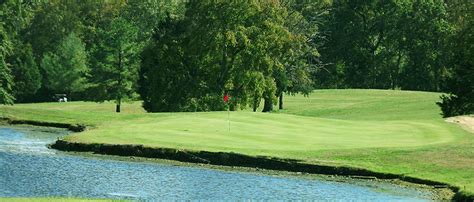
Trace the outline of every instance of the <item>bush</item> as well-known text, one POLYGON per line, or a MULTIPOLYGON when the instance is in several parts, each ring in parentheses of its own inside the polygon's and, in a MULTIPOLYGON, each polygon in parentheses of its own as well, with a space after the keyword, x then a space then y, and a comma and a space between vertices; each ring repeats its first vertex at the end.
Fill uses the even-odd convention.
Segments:
POLYGON ((444 117, 448 117, 474 113, 474 106, 473 101, 465 98, 459 97, 453 94, 449 94, 451 95, 442 95, 441 97, 442 101, 437 103, 441 108, 443 116, 444 117))

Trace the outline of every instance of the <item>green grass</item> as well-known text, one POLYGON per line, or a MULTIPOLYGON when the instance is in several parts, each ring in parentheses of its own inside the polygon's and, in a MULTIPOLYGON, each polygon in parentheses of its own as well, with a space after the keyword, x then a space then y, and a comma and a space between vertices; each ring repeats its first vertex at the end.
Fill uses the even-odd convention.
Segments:
POLYGON ((79 123, 94 126, 91 130, 66 137, 68 141, 89 143, 142 144, 154 147, 162 147, 197 150, 235 152, 255 156, 260 155, 296 159, 310 163, 359 167, 381 172, 386 172, 445 182, 461 187, 464 190, 474 194, 474 134, 467 132, 456 125, 445 122, 441 117, 439 108, 435 104, 441 94, 422 92, 377 90, 317 90, 308 97, 298 96, 285 96, 285 110, 274 113, 255 113, 247 111, 230 112, 231 130, 228 131, 227 112, 183 113, 167 113, 145 114, 138 103, 124 105, 122 114, 115 114, 113 103, 91 103, 83 102, 61 103, 25 104, 0 107, 0 116, 22 119, 52 122, 79 123))
POLYGON ((282 112, 291 114, 315 117, 349 120, 436 120, 441 120, 440 109, 434 103, 439 100, 440 94, 436 93, 411 91, 370 90, 317 90, 308 97, 298 96, 287 96, 287 108, 282 112))

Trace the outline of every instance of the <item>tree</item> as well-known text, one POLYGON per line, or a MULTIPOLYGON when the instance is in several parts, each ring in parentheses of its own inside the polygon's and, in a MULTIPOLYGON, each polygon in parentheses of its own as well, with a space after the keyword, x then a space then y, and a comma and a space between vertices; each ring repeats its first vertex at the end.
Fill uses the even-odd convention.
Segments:
POLYGON ((456 29, 456 32, 450 40, 451 48, 450 46, 451 53, 450 64, 452 64, 452 75, 447 81, 446 94, 441 96, 442 101, 437 103, 441 108, 444 117, 447 117, 474 113, 474 11, 474 2, 459 0, 450 3, 451 17, 451 22, 456 29), (465 11, 463 12, 455 12, 457 11, 465 11))
POLYGON ((276 93, 279 98, 279 110, 283 109, 283 97, 284 93, 291 94, 301 93, 307 95, 314 89, 314 82, 312 76, 316 71, 322 67, 320 56, 318 49, 322 46, 323 39, 319 30, 324 20, 323 16, 327 15, 327 7, 330 3, 323 0, 309 2, 300 0, 288 0, 283 2, 288 10, 285 25, 291 33, 290 43, 291 45, 284 56, 284 68, 274 72, 273 77, 275 78, 277 89, 276 93))
MULTIPOLYGON (((215 3, 200 3, 196 9, 190 9, 186 12, 197 15, 202 15, 199 9, 214 12, 215 18, 212 14, 205 17, 194 17, 194 19, 203 19, 202 25, 212 20, 216 24, 222 25, 212 28, 208 31, 202 30, 207 37, 201 44, 213 44, 209 47, 204 47, 197 42, 199 52, 207 54, 204 57, 214 58, 215 60, 209 60, 211 68, 216 70, 215 75, 219 75, 215 81, 216 87, 213 91, 219 95, 224 91, 230 93, 231 97, 240 99, 232 99, 231 106, 236 106, 240 104, 244 107, 248 103, 255 103, 259 96, 265 100, 263 110, 264 112, 271 111, 276 99, 276 72, 283 71, 285 60, 291 51, 293 39, 295 38, 285 25, 285 19, 288 15, 286 8, 277 1, 262 1, 243 4, 221 2, 215 3), (261 72, 265 79, 244 79, 249 78, 247 72, 261 72), (252 87, 260 87, 262 86, 266 89, 262 91, 248 89, 252 87), (254 92, 254 99, 245 94, 248 92, 254 92), (262 92, 262 95, 256 95, 255 92, 262 92), (255 81, 263 82, 256 85, 255 81), (246 101, 249 97, 252 101, 246 101), (250 80, 253 84, 249 85, 250 80)), ((201 33, 201 29, 209 29, 196 27, 201 33)))
POLYGON ((265 89, 262 96, 264 100, 264 105, 262 111, 263 112, 269 112, 273 111, 273 106, 276 101, 276 95, 277 89, 275 80, 271 77, 267 77, 266 79, 265 77, 264 83, 265 89))
POLYGON ((9 58, 10 63, 13 68, 12 72, 14 84, 13 85, 13 93, 15 97, 17 102, 24 102, 31 101, 31 98, 37 91, 41 86, 41 75, 38 66, 35 61, 32 50, 31 46, 28 44, 16 44, 16 48, 12 54, 9 58))
MULTIPOLYGON (((219 105, 220 99, 224 93, 229 94, 231 98, 237 98, 242 97, 244 83, 238 83, 244 81, 235 75, 242 75, 250 69, 255 69, 262 68, 250 63, 250 52, 251 40, 255 45, 259 42, 257 33, 261 29, 257 24, 260 19, 257 14, 258 8, 255 2, 244 3, 221 1, 194 1, 187 3, 184 22, 186 26, 187 33, 194 33, 186 36, 185 37, 186 54, 194 56, 195 59, 190 61, 200 66, 195 71, 199 72, 198 80, 204 79, 207 88, 203 88, 200 93, 206 95, 206 97, 214 97, 216 102, 210 103, 202 103, 210 106, 214 105, 223 107, 223 105, 219 105), (243 64, 247 58, 248 64, 243 64)), ((235 109, 240 99, 231 99, 233 109, 235 109)), ((193 97, 201 97, 198 95, 193 95, 193 97)))
POLYGON ((383 1, 377 0, 361 1, 339 0, 334 2, 328 22, 323 32, 327 34, 328 40, 323 49, 322 48, 325 62, 331 64, 330 68, 333 75, 337 72, 336 68, 342 68, 344 72, 344 82, 348 87, 365 88, 389 88, 386 81, 390 80, 384 65, 385 60, 392 60, 393 56, 392 51, 387 49, 394 40, 392 36, 397 32, 397 21, 400 10, 400 5, 395 1, 383 1))
POLYGON ((135 22, 135 24, 140 31, 137 35, 138 41, 143 42, 147 42, 152 37, 154 29, 162 22, 165 18, 167 14, 174 15, 178 14, 182 15, 182 10, 185 4, 180 0, 171 0, 151 1, 133 0, 129 0, 125 6, 121 9, 122 15, 124 18, 131 22, 135 22))
POLYGON ((2 23, 0 23, 0 104, 13 104, 14 98, 12 95, 12 84, 13 80, 11 75, 11 71, 8 65, 5 60, 5 58, 11 51, 11 44, 6 33, 2 23))
POLYGON ((291 34, 284 25, 285 21, 286 11, 277 1, 253 1, 244 3, 227 1, 207 1, 187 1, 184 17, 180 19, 169 20, 158 28, 151 46, 144 52, 140 78, 141 95, 144 100, 144 104, 146 111, 161 111, 176 110, 180 111, 197 110, 220 110, 225 109, 221 99, 224 94, 230 94, 231 109, 236 109, 256 102, 248 93, 254 95, 256 99, 263 98, 267 100, 275 100, 275 79, 272 75, 274 70, 283 68, 283 60, 279 58, 289 49, 291 34), (181 86, 180 90, 168 91, 173 86, 181 86), (255 75, 263 75, 263 79, 256 79, 255 75), (171 93, 178 93, 180 97, 175 97, 171 93), (264 91, 259 88, 266 87, 264 91))
POLYGON ((95 55, 100 56, 97 61, 97 65, 93 70, 92 84, 90 92, 94 92, 95 97, 93 98, 97 101, 112 100, 116 101, 116 112, 121 112, 121 103, 126 100, 135 97, 138 66, 139 62, 137 56, 140 49, 137 40, 138 29, 133 24, 121 17, 117 17, 107 26, 103 29, 99 31, 99 38, 98 46, 94 48, 95 55))
MULTIPOLYGON (((342 80, 343 87, 360 88, 370 88, 393 89, 398 88, 414 90, 427 90, 438 91, 446 71, 444 40, 450 35, 450 26, 447 22, 447 16, 445 4, 442 0, 391 0, 387 1, 377 0, 338 0, 333 3, 328 21, 324 26, 323 32, 328 40, 321 49, 322 61, 328 65, 326 69, 334 75, 339 75, 343 78, 324 75, 318 79, 332 79, 331 83, 339 84, 339 80, 342 80)), ((325 83, 323 80, 318 83, 325 83)))
POLYGON ((57 44, 61 43, 63 39, 67 37, 70 33, 74 33, 79 36, 82 34, 83 26, 81 23, 79 11, 81 11, 80 6, 76 1, 47 1, 43 2, 38 2, 38 4, 35 8, 35 14, 29 27, 25 33, 26 42, 31 44, 38 63, 39 64, 41 62, 43 55, 49 52, 54 52, 57 48, 57 44))
POLYGON ((73 32, 61 41, 55 52, 49 52, 45 54, 42 60, 41 65, 45 73, 46 81, 45 86, 57 93, 66 93, 68 94, 80 92, 85 90, 87 86, 87 77, 89 73, 89 69, 87 65, 87 56, 83 42, 73 32))
POLYGON ((448 16, 445 4, 443 0, 419 0, 411 2, 409 9, 404 9, 400 19, 402 33, 403 38, 398 38, 405 56, 405 62, 403 66, 400 70, 400 82, 399 86, 403 89, 412 90, 416 90, 437 91, 441 90, 442 82, 446 76, 446 57, 447 53, 445 44, 449 44, 447 40, 453 31, 452 27, 448 22, 448 16))
POLYGON ((196 93, 202 89, 195 83, 199 77, 196 66, 188 65, 191 61, 186 57, 183 43, 184 31, 184 22, 169 15, 164 21, 159 24, 150 42, 141 54, 142 59, 140 66, 139 92, 142 99, 144 109, 150 112, 179 111, 203 111, 201 104, 196 103, 189 107, 189 101, 192 91, 196 93))
POLYGON ((12 92, 13 88, 13 78, 11 74, 11 65, 8 60, 13 51, 16 40, 21 30, 27 23, 30 14, 29 10, 29 6, 30 2, 16 1, 10 0, 0 1, 0 104, 12 104, 15 99, 12 92))
POLYGON ((263 74, 260 72, 254 71, 248 73, 248 79, 249 79, 248 83, 248 87, 247 90, 250 91, 245 94, 248 95, 248 98, 243 100, 249 100, 250 104, 252 107, 253 112, 256 112, 258 107, 259 107, 261 100, 266 88, 265 83, 265 78, 263 74))

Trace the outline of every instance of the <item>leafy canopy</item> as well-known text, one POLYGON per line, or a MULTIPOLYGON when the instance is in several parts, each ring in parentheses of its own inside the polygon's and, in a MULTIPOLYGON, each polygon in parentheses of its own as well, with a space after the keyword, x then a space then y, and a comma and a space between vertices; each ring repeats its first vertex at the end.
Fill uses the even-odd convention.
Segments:
POLYGON ((89 71, 87 64, 87 55, 84 43, 73 32, 63 39, 63 40, 57 48, 55 52, 49 52, 45 54, 42 60, 41 65, 45 72, 47 80, 46 86, 57 93, 71 93, 83 91, 87 86, 87 78, 89 71))

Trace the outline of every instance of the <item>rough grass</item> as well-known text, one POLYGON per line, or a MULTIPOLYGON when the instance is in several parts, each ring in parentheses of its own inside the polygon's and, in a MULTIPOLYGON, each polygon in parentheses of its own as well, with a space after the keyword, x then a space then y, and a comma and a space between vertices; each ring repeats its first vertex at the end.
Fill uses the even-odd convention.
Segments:
POLYGON ((285 110, 274 113, 255 113, 247 111, 230 112, 231 123, 229 132, 226 112, 145 114, 138 103, 124 105, 122 114, 115 114, 113 103, 89 103, 85 102, 28 104, 0 107, 0 116, 38 121, 87 124, 94 127, 91 130, 66 137, 67 141, 91 143, 131 144, 142 144, 154 147, 164 147, 194 150, 219 151, 233 152, 256 156, 260 155, 296 159, 306 162, 329 165, 342 165, 366 168, 376 171, 400 174, 449 183, 460 187, 467 192, 474 193, 474 135, 453 124, 445 122, 441 117, 439 108, 434 103, 440 98, 438 93, 379 90, 318 90, 308 97, 298 96, 285 96, 285 110))

